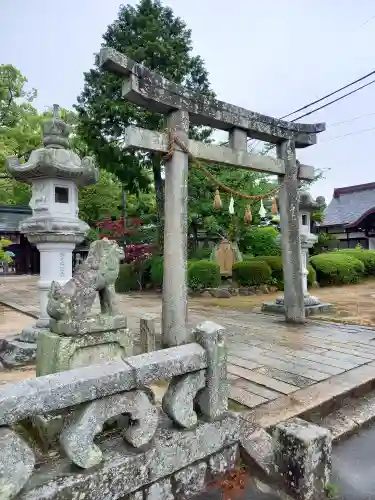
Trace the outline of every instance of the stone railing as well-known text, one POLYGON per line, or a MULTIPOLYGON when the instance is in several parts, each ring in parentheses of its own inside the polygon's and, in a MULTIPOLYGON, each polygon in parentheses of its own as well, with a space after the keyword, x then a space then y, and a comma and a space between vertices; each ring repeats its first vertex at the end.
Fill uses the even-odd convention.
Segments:
POLYGON ((196 328, 194 343, 130 357, 122 361, 115 361, 26 380, 3 388, 0 392, 0 499, 45 500, 77 499, 94 500, 138 499, 145 498, 159 499, 187 498, 202 490, 209 475, 215 475, 235 466, 240 436, 240 420, 227 411, 228 392, 226 374, 226 353, 222 328, 211 322, 206 322, 196 328), (162 400, 162 412, 156 404, 149 385, 166 380, 171 381, 162 400))

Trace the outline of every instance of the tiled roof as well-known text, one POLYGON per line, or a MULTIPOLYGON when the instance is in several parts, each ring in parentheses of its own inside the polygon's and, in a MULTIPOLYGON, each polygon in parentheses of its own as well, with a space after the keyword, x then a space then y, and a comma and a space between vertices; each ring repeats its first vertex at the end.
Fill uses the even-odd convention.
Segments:
POLYGON ((324 221, 320 225, 324 227, 327 226, 339 226, 337 225, 353 226, 360 222, 365 216, 375 211, 375 183, 358 185, 335 189, 332 200, 326 209, 324 215, 324 221))
POLYGON ((5 233, 19 232, 19 224, 26 218, 31 216, 32 212, 29 207, 12 206, 8 206, 0 205, 0 232, 5 233))

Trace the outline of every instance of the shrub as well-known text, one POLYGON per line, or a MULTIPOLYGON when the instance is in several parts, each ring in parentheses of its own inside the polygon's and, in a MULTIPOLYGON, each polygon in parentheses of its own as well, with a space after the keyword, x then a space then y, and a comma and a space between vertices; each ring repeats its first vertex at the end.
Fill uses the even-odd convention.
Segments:
POLYGON ((251 261, 239 262, 234 265, 232 270, 233 278, 239 285, 244 286, 248 286, 264 284, 270 281, 272 272, 270 266, 266 262, 259 260, 253 260, 251 261))
POLYGON ((140 274, 138 269, 132 264, 126 264, 120 264, 119 274, 115 284, 115 288, 116 292, 120 293, 124 293, 136 290, 140 290, 142 286, 140 274))
POLYGON ((187 271, 188 277, 188 286, 194 290, 197 290, 207 288, 213 288, 219 286, 221 281, 220 269, 219 265, 214 262, 207 260, 199 260, 201 261, 194 262, 189 266, 187 271))
POLYGON ((256 256, 269 255, 281 255, 281 250, 275 239, 279 234, 276 228, 269 226, 267 227, 254 227, 246 231, 240 240, 240 247, 243 252, 248 253, 252 253, 256 256))
POLYGON ((353 249, 343 249, 335 252, 344 255, 349 255, 363 262, 365 270, 365 275, 375 275, 375 250, 353 249))
POLYGON ((363 262, 349 255, 338 252, 328 252, 311 257, 311 263, 316 272, 318 282, 322 285, 334 285, 356 283, 360 281, 364 274, 364 270, 365 268, 363 262))
POLYGON ((254 257, 253 261, 261 261, 266 262, 271 269, 272 274, 271 276, 276 282, 279 288, 283 290, 283 265, 281 256, 271 255, 261 256, 254 257))
POLYGON ((150 280, 153 285, 159 287, 161 287, 163 283, 163 257, 161 256, 156 256, 150 259, 150 280))
POLYGON ((308 287, 310 287, 314 285, 315 282, 316 284, 317 279, 316 272, 313 266, 309 263, 308 266, 308 272, 307 281, 308 287))
POLYGON ((188 268, 194 263, 199 262, 199 259, 195 259, 195 258, 193 259, 189 259, 187 262, 187 268, 188 268))
POLYGON ((125 247, 125 262, 130 263, 147 260, 151 257, 153 248, 151 244, 127 244, 125 247))
MULTIPOLYGON (((253 258, 254 261, 263 261, 267 263, 271 269, 272 273, 272 277, 275 281, 280 290, 283 290, 284 286, 283 267, 282 256, 258 256, 253 258)), ((308 286, 312 286, 316 281, 316 274, 315 270, 310 263, 308 266, 308 275, 307 279, 308 283, 308 286)))

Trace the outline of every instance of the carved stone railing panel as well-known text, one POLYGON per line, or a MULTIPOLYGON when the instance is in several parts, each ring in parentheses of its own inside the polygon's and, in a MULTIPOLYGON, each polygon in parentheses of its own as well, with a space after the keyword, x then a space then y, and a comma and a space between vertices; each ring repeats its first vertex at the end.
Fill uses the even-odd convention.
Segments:
POLYGON ((3 500, 11 499, 23 488, 32 474, 35 464, 35 457, 33 452, 23 439, 14 431, 6 426, 0 429, 0 498, 3 500))
POLYGON ((167 380, 177 375, 205 369, 207 365, 207 358, 206 351, 197 343, 184 345, 131 357, 123 361, 110 362, 98 365, 94 365, 26 380, 7 386, 0 390, 0 426, 14 423, 24 418, 66 408, 113 394, 134 389, 161 380, 167 380))
POLYGON ((172 379, 164 396, 162 402, 163 411, 170 417, 173 422, 183 428, 189 428, 193 427, 197 424, 198 418, 194 408, 194 400, 199 390, 205 389, 206 379, 204 371, 198 371, 200 372, 191 373, 178 376, 172 379))
POLYGON ((75 416, 74 421, 64 429, 60 437, 62 447, 72 462, 82 468, 89 468, 99 464, 102 460, 102 453, 99 447, 93 442, 95 435, 102 431, 104 423, 111 418, 123 414, 128 414, 130 418, 129 427, 123 430, 123 437, 127 442, 137 448, 148 443, 155 434, 158 422, 158 408, 152 405, 147 395, 141 391, 131 391, 110 396, 89 403, 75 416))
MULTIPOLYGON (((123 360, 84 367, 30 379, 0 389, 0 440, 0 484, 6 493, 0 495, 1 500, 25 499, 32 500, 72 498, 68 493, 72 487, 76 498, 82 493, 86 499, 99 500, 110 497, 116 499, 153 483, 217 452, 238 442, 239 428, 236 417, 227 414, 227 401, 226 360, 223 329, 214 323, 206 321, 192 332, 198 342, 130 357, 123 360), (162 405, 164 412, 159 413, 150 384, 171 380, 162 405), (47 430, 45 450, 33 438, 47 430), (87 471, 83 474, 71 468, 71 463, 87 471), (17 432, 28 437, 30 447, 17 432), (137 476, 132 472, 142 470, 137 476), (13 431, 8 428, 16 423, 13 431)), ((207 469, 207 459, 201 468, 207 469)), ((176 484, 184 479, 176 477, 176 484)))

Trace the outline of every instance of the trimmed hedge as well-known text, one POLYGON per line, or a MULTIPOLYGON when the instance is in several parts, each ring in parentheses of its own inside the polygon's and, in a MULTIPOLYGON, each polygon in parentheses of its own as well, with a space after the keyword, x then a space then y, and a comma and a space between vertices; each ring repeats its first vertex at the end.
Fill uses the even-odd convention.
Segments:
POLYGON ((272 278, 276 281, 279 288, 283 289, 283 265, 281 256, 275 256, 258 256, 253 258, 253 260, 266 262, 271 269, 272 273, 272 278))
POLYGON ((318 282, 323 286, 330 285, 335 285, 355 283, 359 282, 363 277, 365 269, 363 262, 356 258, 341 252, 328 252, 313 256, 311 259, 311 263, 316 272, 318 282))
MULTIPOLYGON (((148 274, 148 278, 149 278, 147 282, 151 283, 155 287, 162 287, 163 283, 164 260, 163 256, 154 256, 148 260, 145 266, 145 270, 148 274)), ((187 262, 187 270, 194 264, 201 262, 211 262, 209 261, 204 261, 196 259, 189 259, 187 262)), ((207 285, 208 288, 212 285, 207 285)))
MULTIPOLYGON (((267 263, 271 269, 272 273, 272 277, 276 282, 280 290, 283 290, 284 286, 283 267, 282 256, 257 256, 252 259, 258 261, 263 261, 267 263)), ((308 275, 307 279, 308 283, 308 286, 312 286, 317 280, 316 274, 315 270, 309 262, 308 267, 308 275)))
POLYGON ((252 254, 242 254, 242 257, 243 261, 248 261, 253 259, 254 257, 254 255, 252 254))
POLYGON ((239 262, 233 265, 232 274, 234 279, 239 285, 244 286, 250 286, 263 284, 268 283, 271 277, 272 273, 270 266, 266 262, 259 260, 253 260, 247 261, 239 262))
POLYGON ((365 275, 375 275, 375 250, 355 249, 342 249, 333 252, 345 255, 349 255, 363 262, 365 270, 365 275))
POLYGON ((308 286, 309 287, 313 286, 317 281, 317 277, 316 272, 313 266, 309 263, 307 268, 308 270, 307 282, 308 286))
POLYGON ((191 289, 196 290, 207 288, 214 288, 219 286, 221 282, 220 266, 214 262, 207 260, 201 260, 196 262, 192 262, 188 267, 187 273, 188 281, 188 285, 191 289))

